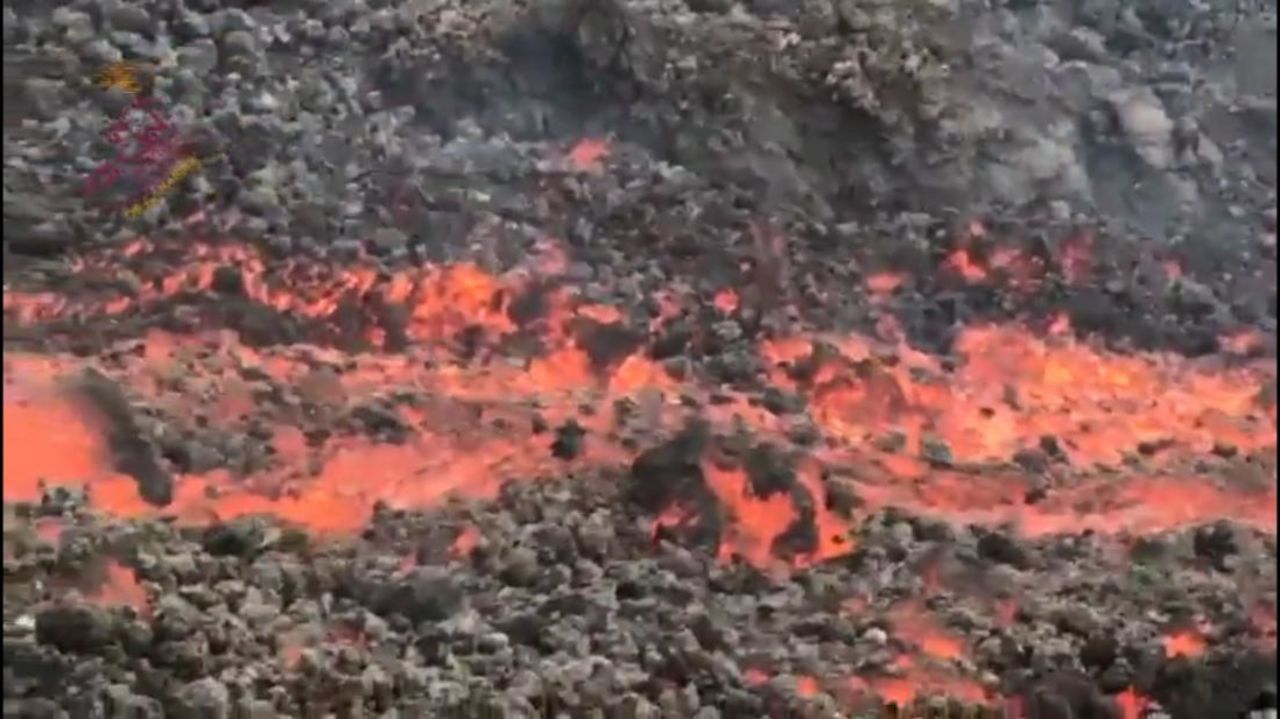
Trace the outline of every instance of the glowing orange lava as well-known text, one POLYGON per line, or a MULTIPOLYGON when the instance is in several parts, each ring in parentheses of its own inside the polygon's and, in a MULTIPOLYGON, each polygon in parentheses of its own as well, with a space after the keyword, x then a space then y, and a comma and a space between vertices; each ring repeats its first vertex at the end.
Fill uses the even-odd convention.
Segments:
POLYGON ((945 661, 957 660, 965 656, 966 652, 963 642, 941 627, 918 604, 908 604, 895 611, 892 617, 894 634, 918 646, 925 655, 945 661))
POLYGON ((1181 657, 1194 658, 1203 654, 1207 646, 1205 639, 1198 631, 1187 629, 1172 634, 1163 638, 1164 651, 1167 657, 1181 657))
POLYGON ((1123 719, 1141 719, 1144 711, 1149 702, 1146 698, 1138 694, 1136 690, 1130 688, 1118 695, 1116 701, 1121 711, 1123 719))
MULTIPOLYGON (((593 352, 589 329, 659 331, 667 321, 701 308, 708 296, 677 286, 653 298, 660 314, 633 328, 630 309, 594 304, 547 280, 567 267, 566 254, 548 243, 519 267, 500 276, 468 263, 395 272, 268 262, 259 252, 241 245, 193 245, 124 292, 117 289, 122 257, 141 258, 158 249, 139 241, 119 255, 76 259, 73 265, 90 280, 75 300, 52 292, 5 291, 6 324, 76 321, 88 327, 176 303, 185 310, 245 300, 322 329, 352 326, 354 348, 300 341, 252 347, 230 330, 173 334, 155 330, 87 358, 4 351, 3 500, 37 502, 45 485, 84 485, 95 508, 123 517, 163 516, 194 525, 262 512, 317 532, 358 533, 379 503, 396 510, 436 508, 452 497, 493 498, 504 483, 626 468, 641 448, 661 443, 694 414, 710 422, 719 437, 743 433, 796 452, 793 487, 761 497, 743 467, 711 449, 697 463, 723 519, 717 556, 776 572, 849 554, 859 521, 884 507, 897 507, 952 523, 1011 527, 1027 537, 1092 530, 1106 535, 1157 532, 1226 517, 1271 533, 1276 532, 1275 407, 1265 400, 1276 371, 1256 356, 1263 340, 1248 332, 1223 338, 1228 357, 1193 360, 1166 353, 1117 353, 1075 335, 1065 314, 1045 319, 1042 331, 1011 324, 965 327, 945 361, 909 346, 887 299, 910 278, 889 272, 868 276, 878 336, 800 332, 774 335, 758 347, 768 384, 801 397, 820 440, 802 447, 791 440, 794 421, 764 408, 760 391, 726 387, 696 374, 677 378, 640 347, 611 354, 593 352), (194 434, 206 424, 236 435, 267 433, 268 460, 244 475, 227 468, 173 476, 173 501, 161 509, 143 501, 135 479, 115 470, 111 419, 90 404, 79 384, 85 370, 97 371, 166 420, 166 432, 194 434), (394 438, 345 426, 374 406, 384 423, 402 429, 394 438), (780 542, 801 519, 812 527, 813 543, 780 559, 780 542), (827 482, 844 481, 859 501, 849 514, 833 510, 827 482), (1053 490, 1033 503, 1027 491, 1036 477, 1052 479, 1053 490), (571 453, 558 445, 561 432, 580 434, 571 453), (540 309, 516 320, 532 295, 540 309), (231 267, 239 286, 226 289, 231 267)), ((982 686, 959 675, 969 648, 916 602, 889 611, 898 660, 890 673, 847 679, 850 690, 906 705, 921 696, 948 695, 973 704, 993 698, 982 686)), ((944 264, 967 283, 1000 278, 1014 288, 1033 289, 1045 274, 1045 262, 1011 246, 992 245, 986 228, 976 221, 944 264)), ((112 563, 95 600, 147 610, 147 595, 130 570, 112 563)), ((1070 281, 1083 281, 1093 269, 1092 237, 1081 235, 1062 241, 1054 258, 1070 281)), ((611 151, 605 140, 588 139, 572 148, 567 161, 582 171, 597 170, 611 151)), ((1197 657, 1207 649, 1204 627, 1164 637, 1166 656, 1197 657)), ((696 520, 701 509, 676 501, 652 517, 653 536, 696 520)), ((291 668, 319 638, 283 633, 278 647, 291 668)), ((451 543, 451 555, 465 559, 484 540, 477 526, 465 526, 451 543)), ((709 301, 721 316, 739 311, 742 300, 734 289, 721 289, 709 301)), ((992 613, 1002 627, 1018 620, 1014 600, 990 598, 992 613)), ((1145 701, 1132 690, 1118 698, 1126 717, 1137 717, 1145 701)), ((811 698, 825 689, 818 677, 799 676, 796 693, 811 698)), ((1254 623, 1274 640, 1274 608, 1259 606, 1254 623)), ((944 589, 940 568, 927 567, 923 577, 929 593, 944 589)), ((743 672, 747 684, 765 684, 770 674, 754 667, 743 672)), ((59 523, 39 526, 40 537, 57 542, 59 523)), ((848 613, 868 611, 869 599, 848 599, 848 613)), ((415 556, 401 557, 400 573, 414 570, 415 556)))
POLYGON ((570 151, 569 156, 570 161, 577 169, 585 171, 599 170, 602 162, 610 154, 610 143, 606 140, 594 138, 580 140, 570 151))
MULTIPOLYGON (((32 382, 17 383, 13 372, 15 368, 6 355, 4 374, 3 469, 4 473, 3 494, 5 502, 39 500, 42 479, 74 478, 84 483, 116 476, 108 467, 108 450, 99 428, 80 406, 58 395, 54 386, 46 385, 37 390, 32 382)), ((18 366, 23 373, 49 373, 49 365, 37 359, 25 358, 18 366)))
POLYGON ((144 614, 149 613, 149 601, 147 593, 137 580, 133 571, 113 561, 109 561, 105 568, 105 580, 89 597, 92 601, 109 606, 130 606, 144 614))
POLYGON ((899 656, 894 667, 903 676, 883 676, 853 679, 854 686, 868 686, 885 701, 904 706, 912 704, 917 697, 938 696, 950 697, 969 704, 982 704, 994 699, 992 695, 975 682, 957 676, 934 667, 918 665, 909 656, 899 656))
POLYGON ((875 295, 881 296, 891 294, 904 284, 905 277, 898 273, 885 272, 871 275, 866 278, 866 284, 868 291, 875 295))
MULTIPOLYGON (((184 298, 212 299, 229 266, 239 271, 239 297, 324 327, 353 312, 363 317, 364 350, 343 350, 300 343, 250 349, 231 330, 177 336, 156 331, 117 347, 109 360, 5 352, 4 500, 35 501, 42 483, 86 485, 96 507, 123 516, 166 514, 192 524, 263 512, 322 531, 358 531, 378 502, 404 509, 436 506, 452 495, 489 498, 507 481, 629 463, 636 450, 622 441, 612 412, 581 413, 625 400, 640 409, 652 442, 681 424, 689 413, 679 397, 701 399, 699 413, 723 432, 744 426, 757 436, 787 445, 788 422, 762 408, 753 395, 670 375, 641 349, 603 361, 593 358, 574 328, 584 324, 623 326, 628 312, 580 301, 567 289, 541 291, 542 314, 527 324, 513 320, 513 303, 539 279, 566 267, 565 256, 549 243, 523 265, 501 276, 467 264, 394 272, 270 263, 249 247, 193 245, 124 295, 103 282, 73 300, 53 293, 5 292, 6 321, 22 324, 58 319, 92 322, 184 298), (253 418, 270 426, 274 463, 245 478, 224 470, 175 477, 174 502, 160 511, 140 499, 135 480, 114 470, 106 423, 73 387, 86 367, 102 372, 170 418, 180 432, 198 410, 206 421, 235 431, 253 418), (393 442, 356 432, 338 432, 314 447, 307 440, 308 415, 278 407, 254 418, 259 394, 293 389, 309 411, 343 416, 375 401, 410 432, 393 442), (584 435, 571 459, 552 455, 555 432, 531 430, 535 424, 556 428, 572 420, 584 435), (502 344, 534 329, 540 339, 538 352, 513 353, 502 344), (380 324, 378 308, 396 308, 402 324, 380 324), (412 394, 414 402, 392 402, 398 394, 412 394), (392 350, 390 337, 398 330, 403 341, 392 350), (185 390, 170 391, 177 376, 185 390)), ((1093 529, 1105 533, 1157 531, 1225 517, 1275 532, 1275 408, 1261 400, 1276 374, 1264 361, 1185 358, 1165 353, 1112 353, 1073 335, 1064 316, 1053 320, 1047 337, 1018 326, 973 326, 960 333, 948 363, 913 349, 887 313, 881 339, 834 334, 778 336, 760 345, 771 384, 802 396, 824 439, 796 469, 796 480, 814 500, 809 513, 819 544, 790 562, 799 566, 848 553, 856 517, 838 516, 828 508, 824 475, 833 469, 849 477, 862 503, 859 514, 893 505, 956 522, 1017 525, 1028 536, 1093 529), (1026 502, 1028 473, 1010 463, 1031 452, 1060 487, 1034 506, 1026 502), (1194 467, 1228 444, 1246 462, 1220 460, 1208 477, 1194 467)), ((776 541, 800 515, 788 493, 757 497, 741 469, 723 469, 710 456, 702 464, 708 486, 733 519, 724 530, 719 555, 771 566, 776 541)), ((649 330, 698 302, 695 294, 675 289, 656 299, 663 310, 649 330)), ((75 260, 86 277, 116 277, 119 255, 75 260)), ((725 289, 713 301, 721 313, 737 310, 737 294, 725 289)), ((679 524, 691 508, 671 507, 654 524, 679 524)), ((125 252, 140 257, 159 250, 140 241, 125 252)), ((955 656, 953 646, 929 642, 935 656, 955 656)), ((1068 243, 1083 266, 1090 243, 1068 243)), ((1013 262, 997 251, 987 255, 987 267, 1013 262)), ((897 280, 871 278, 867 283, 889 292, 897 280)))
POLYGON ((736 292, 730 289, 725 289, 716 293, 712 304, 723 314, 732 314, 739 307, 739 298, 736 292))
POLYGON ((455 539, 451 546, 451 552, 456 556, 461 557, 465 557, 469 555, 479 543, 481 538, 479 531, 474 526, 467 526, 455 539))

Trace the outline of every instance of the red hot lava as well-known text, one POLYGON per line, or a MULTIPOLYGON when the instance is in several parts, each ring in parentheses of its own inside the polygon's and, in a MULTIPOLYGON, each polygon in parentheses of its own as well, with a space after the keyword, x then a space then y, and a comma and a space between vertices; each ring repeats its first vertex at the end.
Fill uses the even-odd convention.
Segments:
MULTIPOLYGON (((630 332, 624 310, 585 303, 567 289, 545 290, 538 281, 566 265, 553 249, 504 276, 463 264, 392 273, 290 264, 274 267, 249 247, 196 245, 163 263, 138 261, 165 255, 144 242, 119 254, 76 259, 85 291, 79 295, 5 290, 6 325, 123 328, 133 319, 167 313, 192 325, 234 298, 322 330, 358 317, 354 350, 294 339, 249 345, 233 331, 149 332, 105 345, 95 357, 5 350, 4 501, 37 501, 46 485, 85 485, 97 509, 127 517, 167 514, 193 524, 264 512, 321 532, 355 532, 368 521, 376 503, 409 510, 438 506, 451 496, 491 497, 504 482, 624 465, 635 457, 635 438, 613 413, 579 410, 628 404, 650 442, 684 425, 694 398, 717 434, 741 432, 790 448, 790 421, 765 409, 758 393, 670 375, 638 345, 630 352, 597 353, 583 332, 630 332), (155 461, 172 482, 171 499, 163 508, 148 501, 115 455, 121 419, 86 400, 78 385, 86 370, 101 374, 162 421, 131 430, 155 444, 210 427, 268 435, 270 450, 253 465, 184 471, 166 457, 155 461), (517 300, 537 291, 542 310, 532 322, 517 321, 517 300), (118 278, 122 267, 135 268, 130 288, 90 282, 94 276, 118 278)), ((1017 527, 1026 537, 1090 529, 1109 536, 1157 532, 1227 517, 1273 534, 1276 528, 1275 445, 1274 368, 1247 358, 1194 360, 1162 353, 1115 353, 1073 336, 1062 319, 1048 337, 1014 326, 972 326, 961 334, 948 361, 920 352, 889 332, 890 342, 849 334, 797 334, 765 340, 757 349, 768 365, 768 384, 802 397, 822 439, 794 467, 794 484, 813 504, 802 513, 793 492, 761 493, 743 468, 727 468, 708 455, 696 460, 707 490, 726 511, 717 554, 770 569, 804 566, 849 553, 860 519, 888 505, 958 523, 1017 527), (829 477, 846 477, 863 503, 851 513, 831 509, 829 477), (803 513, 814 528, 812 543, 782 558, 776 548, 803 513), (1056 492, 1031 503, 1029 461, 1054 480, 1056 492)), ((898 676, 869 680, 877 694, 906 703, 925 686, 978 702, 986 693, 935 668, 962 659, 966 648, 935 626, 899 614, 901 638, 916 645, 925 662, 903 655, 898 676)), ((982 264, 962 248, 947 263, 963 277, 976 282, 994 267, 1030 282, 1038 276, 1016 253, 995 251, 982 264)), ((665 311, 642 334, 697 305, 696 296, 674 291, 659 301, 665 311)), ((570 158, 584 169, 603 161, 609 146, 584 142, 570 158)), ((672 503, 656 524, 681 525, 696 508, 672 503)), ((1203 644, 1179 634, 1166 644, 1168 652, 1192 656, 1203 644)), ((884 274, 867 282, 876 295, 892 294, 904 279, 884 274)), ((1064 249, 1064 267, 1087 264, 1087 241, 1064 249)), ((737 312, 737 294, 725 289, 713 299, 717 313, 737 312)), ((480 537, 467 529, 453 547, 466 555, 480 537)), ((986 234, 977 224, 968 234, 976 241, 986 234)))
MULTIPOLYGON (((366 328, 370 351, 353 354, 306 344, 250 348, 227 332, 180 336, 151 331, 101 370, 126 383, 130 392, 178 417, 213 406, 221 420, 243 421, 263 383, 293 384, 315 402, 341 411, 399 388, 430 394, 435 404, 396 407, 398 418, 415 429, 413 441, 391 445, 356 436, 336 437, 320 450, 306 445, 297 422, 281 415, 274 420, 275 449, 283 458, 308 456, 315 470, 305 479, 281 466, 263 486, 289 487, 285 497, 257 492, 221 471, 179 477, 172 513, 223 518, 265 510, 319 529, 356 528, 377 500, 407 507, 434 505, 452 492, 485 495, 507 479, 550 472, 548 436, 467 432, 451 426, 453 405, 469 402, 527 418, 538 404, 543 419, 557 425, 573 417, 589 432, 583 462, 620 461, 628 452, 609 439, 608 419, 577 417, 581 402, 641 398, 661 427, 678 421, 677 384, 639 350, 598 368, 571 329, 580 318, 616 327, 618 310, 578 302, 565 292, 552 293, 541 325, 546 353, 512 362, 466 362, 455 355, 457 338, 476 327, 496 346, 519 331, 509 305, 527 283, 528 271, 495 277, 473 266, 456 265, 382 277, 370 270, 326 271, 297 267, 275 272, 250 248, 198 246, 177 272, 154 278, 131 296, 103 295, 89 301, 46 293, 5 292, 6 313, 21 325, 64 318, 122 317, 180 297, 209 296, 220 266, 240 266, 245 296, 277 311, 320 321, 333 319, 352 295, 406 308, 403 332, 410 344, 402 352, 377 352, 387 328, 366 328), (187 373, 188 392, 167 392, 174 372, 187 373)), ((1015 326, 971 327, 956 343, 954 368, 902 344, 891 346, 859 336, 796 336, 765 341, 759 352, 772 363, 771 383, 803 395, 827 439, 818 457, 825 466, 852 466, 866 471, 860 490, 873 505, 893 504, 970 521, 1017 521, 1032 535, 1088 526, 1104 532, 1157 531, 1226 515, 1274 531, 1275 489, 1246 483, 1228 487, 1198 479, 1189 462, 1228 444, 1242 454, 1274 453, 1275 407, 1260 400, 1275 373, 1262 363, 1195 361, 1164 354, 1112 354, 1069 336, 1039 338, 1015 326), (1021 479, 1003 467, 1022 451, 1061 456, 1079 488, 1034 508, 1020 501, 1021 479), (1129 466, 1123 482, 1095 472, 1129 466), (990 470, 977 477, 963 468, 979 465, 990 470), (1078 505, 1085 493, 1092 493, 1092 509, 1078 505)), ((130 515, 151 511, 111 463, 101 422, 64 384, 93 361, 6 351, 5 499, 34 499, 40 481, 87 483, 103 509, 130 515)), ((782 500, 757 500, 738 490, 742 481, 712 468, 709 482, 723 503, 737 509, 736 551, 761 563, 781 526, 782 500)), ((717 423, 744 422, 764 437, 787 429, 744 394, 730 395, 707 411, 717 423)), ((112 257, 79 261, 84 272, 112 267, 112 257)), ((728 312, 734 305, 724 294, 716 303, 728 312)), ((817 496, 824 493, 820 480, 808 478, 817 496)))

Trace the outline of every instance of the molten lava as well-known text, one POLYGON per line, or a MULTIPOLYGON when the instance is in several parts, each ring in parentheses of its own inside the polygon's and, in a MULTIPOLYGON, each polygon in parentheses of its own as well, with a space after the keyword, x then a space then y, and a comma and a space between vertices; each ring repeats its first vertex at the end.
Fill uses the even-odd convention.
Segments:
MULTIPOLYGON (((196 245, 176 253, 139 242, 121 253, 76 260, 82 292, 5 290, 6 323, 75 338, 90 326, 108 335, 93 358, 42 349, 4 351, 4 501, 38 502, 46 485, 82 485, 97 509, 124 517, 166 515, 194 525, 264 512, 320 532, 358 532, 379 504, 402 509, 436 508, 452 496, 490 498, 507 482, 621 467, 697 415, 719 436, 749 435, 798 457, 773 487, 711 450, 689 463, 722 518, 717 556, 770 569, 802 567, 850 553, 860 520, 889 505, 959 524, 1014 527, 1026 537, 1091 530, 1108 535, 1157 532, 1227 517, 1274 534, 1276 526, 1274 369, 1247 356, 1194 360, 1162 353, 1116 354, 1073 334, 1064 317, 1053 319, 1045 336, 1020 326, 971 326, 960 333, 947 360, 911 348, 889 316, 879 338, 827 333, 776 335, 756 347, 766 367, 758 389, 724 387, 696 373, 671 373, 648 355, 652 334, 699 309, 699 296, 676 288, 654 300, 660 315, 637 320, 629 309, 587 303, 552 279, 567 263, 553 247, 502 276, 465 263, 398 272, 271 262, 249 247, 196 245), (210 430, 260 440, 261 452, 196 468, 187 448, 210 430), (765 395, 779 390, 801 399, 819 441, 793 443, 794 418, 766 409, 765 395), (82 387, 88 373, 118 387, 132 409, 91 401, 82 387), (166 503, 144 500, 137 453, 152 480, 170 485, 166 503), (830 489, 837 480, 857 494, 855 508, 837 509, 830 489), (183 331, 154 330, 156 316, 183 331), (1032 480, 1052 485, 1032 499, 1032 480)), ((983 688, 950 672, 949 665, 966 663, 967 646, 910 604, 893 614, 895 635, 920 656, 901 656, 894 675, 867 677, 861 686, 902 704, 929 690, 980 703, 991 698, 983 688)), ((1039 282, 1044 266, 1011 249, 976 248, 991 238, 976 224, 944 264, 971 283, 998 271, 1019 287, 1039 282)), ((707 509, 685 496, 654 512, 654 531, 688 525, 707 509)), ((1055 261, 1069 278, 1087 271, 1091 243, 1083 236, 1064 243, 1055 261)), ((113 570, 100 598, 137 605, 141 589, 113 570)), ((569 156, 578 168, 594 168, 608 155, 607 143, 585 140, 569 156)), ((1174 634, 1164 641, 1169 656, 1194 656, 1205 648, 1199 634, 1174 634)), ((892 295, 907 278, 887 273, 866 280, 874 296, 892 295)), ((738 294, 726 288, 710 300, 719 317, 741 312, 738 294)), ((453 554, 467 556, 481 539, 469 526, 454 539, 453 554)), ((802 696, 819 692, 819 681, 804 676, 796 689, 802 696)), ((1006 600, 996 612, 1004 624, 1014 621, 1015 604, 1006 600)), ((768 675, 749 669, 748 682, 764 682, 768 675)), ((293 662, 301 645, 290 643, 283 652, 293 662)), ((1253 348, 1249 341, 1232 338, 1228 348, 1253 348)))
POLYGON ((1207 648, 1206 640, 1200 632, 1193 629, 1186 629, 1174 633, 1164 638, 1163 643, 1166 656, 1171 657, 1184 657, 1193 658, 1202 654, 1207 648))
POLYGON ((102 582, 88 597, 93 601, 106 606, 125 606, 132 607, 143 615, 148 614, 150 610, 149 599, 145 590, 138 582, 132 570, 114 561, 108 561, 105 567, 105 576, 102 582))
POLYGON ((610 146, 607 140, 591 138, 579 141, 569 152, 570 163, 577 169, 585 171, 591 171, 600 169, 601 163, 610 154, 610 146))
MULTIPOLYGON (((131 516, 152 511, 112 463, 104 423, 66 384, 94 364, 126 386, 132 395, 180 418, 199 406, 206 420, 241 425, 270 387, 295 386, 305 402, 339 413, 400 391, 419 393, 430 401, 394 404, 395 420, 412 431, 390 445, 356 433, 336 435, 318 447, 307 444, 305 418, 271 412, 274 451, 282 461, 251 483, 223 469, 179 476, 170 512, 192 519, 267 512, 320 529, 356 529, 378 500, 403 508, 433 506, 453 492, 488 497, 507 479, 555 474, 551 435, 513 429, 535 418, 554 427, 572 418, 587 431, 582 450, 570 463, 621 462, 627 457, 608 416, 581 417, 577 410, 584 402, 601 406, 646 392, 669 399, 643 402, 663 427, 684 416, 673 399, 678 385, 638 349, 600 365, 571 330, 579 319, 617 328, 625 322, 618 309, 579 302, 560 289, 543 295, 542 353, 498 361, 503 340, 528 331, 512 319, 512 305, 542 268, 559 262, 535 258, 529 268, 498 277, 466 264, 387 275, 359 268, 342 271, 295 264, 273 267, 249 247, 200 245, 189 249, 178 271, 151 277, 130 294, 81 297, 6 291, 4 304, 12 321, 75 324, 228 292, 280 313, 325 324, 354 308, 365 315, 365 351, 353 354, 306 343, 247 348, 232 332, 177 335, 151 331, 129 351, 113 351, 109 365, 66 356, 5 352, 5 496, 8 501, 36 499, 41 482, 85 484, 102 509, 131 516), (369 306, 402 308, 400 325, 384 323, 369 306), (505 430, 482 429, 471 413, 506 418, 505 430), (479 354, 459 344, 459 337, 479 334, 489 349, 479 354), (405 336, 400 350, 377 352, 392 331, 405 336), (166 391, 180 371, 187 391, 166 391), (238 267, 238 282, 224 269, 238 267)), ((784 337, 762 343, 772 385, 803 395, 827 440, 816 456, 825 467, 857 467, 860 493, 871 507, 895 504, 967 521, 1019 523, 1032 536, 1088 526, 1103 531, 1154 531, 1227 515, 1274 532, 1275 483, 1218 484, 1199 480, 1188 462, 1227 445, 1242 455, 1264 457, 1275 450, 1275 409, 1259 400, 1275 373, 1261 363, 1214 363, 1158 354, 1113 355, 1062 332, 1042 340, 1019 327, 970 327, 956 342, 952 367, 899 342, 895 347, 857 336, 784 337), (1033 507, 1021 501, 1026 477, 1007 463, 1026 455, 1066 481, 1064 491, 1033 507), (1119 483, 1106 473, 1128 466, 1128 479, 1119 483)), ((740 474, 706 465, 709 486, 736 517, 721 550, 761 564, 794 515, 788 497, 750 495, 740 474)), ((784 424, 743 395, 730 395, 706 410, 721 425, 746 422, 760 435, 780 435, 784 424)), ((847 520, 818 511, 822 543, 808 562, 848 551, 847 520)), ((79 260, 84 273, 115 271, 119 256, 79 260)), ((825 494, 817 464, 798 473, 815 497, 825 494)), ((721 313, 737 309, 736 295, 723 291, 715 301, 721 313)), ((155 248, 131 246, 125 255, 148 255, 155 248)), ((678 391, 706 394, 711 388, 688 386, 678 391)))

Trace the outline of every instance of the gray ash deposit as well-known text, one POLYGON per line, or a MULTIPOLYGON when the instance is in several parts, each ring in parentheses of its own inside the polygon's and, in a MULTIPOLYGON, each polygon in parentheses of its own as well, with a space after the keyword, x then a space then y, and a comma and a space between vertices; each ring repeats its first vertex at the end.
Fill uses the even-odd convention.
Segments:
POLYGON ((5 2, 4 715, 16 717, 867 717, 896 702, 919 715, 977 707, 1027 717, 1225 719, 1276 707, 1275 4, 1138 2, 650 2, 93 0, 5 2), (100 135, 130 101, 93 78, 113 61, 136 67, 141 93, 170 112, 184 149, 210 159, 139 219, 82 192, 87 175, 115 152, 100 135))

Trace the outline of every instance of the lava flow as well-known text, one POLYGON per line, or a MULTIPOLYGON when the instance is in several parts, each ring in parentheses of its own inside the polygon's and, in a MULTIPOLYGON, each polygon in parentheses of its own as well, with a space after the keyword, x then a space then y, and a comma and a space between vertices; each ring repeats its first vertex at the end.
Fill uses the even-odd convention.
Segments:
MULTIPOLYGON (((249 248, 198 246, 175 273, 150 278, 132 295, 103 294, 89 301, 52 294, 5 293, 5 309, 20 322, 77 325, 157 311, 185 297, 198 315, 200 298, 229 293, 249 305, 304 320, 287 329, 316 337, 353 315, 366 350, 351 354, 303 342, 248 347, 231 332, 173 334, 157 330, 116 344, 97 363, 72 356, 5 352, 5 498, 34 501, 42 484, 87 483, 98 507, 127 516, 153 511, 116 457, 124 428, 76 388, 90 367, 168 420, 143 442, 180 445, 206 425, 269 435, 250 472, 244 457, 197 471, 179 447, 154 461, 172 476, 166 511, 191 519, 268 512, 319 529, 356 529, 378 501, 404 508, 430 507, 454 493, 489 497, 505 480, 555 474, 558 464, 619 464, 627 460, 617 419, 604 412, 582 416, 579 406, 607 407, 624 400, 642 408, 652 437, 687 414, 675 401, 679 393, 707 396, 712 387, 676 383, 636 345, 630 352, 588 346, 600 336, 630 332, 618 311, 576 301, 562 289, 544 294, 538 353, 500 356, 520 333, 511 306, 528 284, 528 272, 497 277, 465 264, 380 277, 370 270, 326 271, 296 266, 272 274, 249 248), (555 457, 564 433, 528 431, 535 424, 584 434, 572 457, 555 457), (313 439, 318 415, 338 419, 344 428, 323 441, 313 439), (402 336, 401 349, 391 350, 390 334, 402 336)), ((954 368, 905 345, 889 346, 858 336, 781 337, 761 344, 771 385, 802 397, 826 440, 813 454, 828 469, 857 469, 859 491, 868 502, 993 524, 1016 521, 1031 535, 1089 526, 1101 531, 1154 531, 1228 515, 1274 532, 1275 484, 1249 480, 1259 466, 1239 459, 1274 454, 1275 408, 1264 399, 1274 373, 1262 364, 1197 363, 1170 355, 1112 355, 1069 337, 1040 339, 1015 326, 970 328, 956 342, 954 368), (1023 501, 1028 473, 1015 468, 1018 460, 1059 479, 1063 490, 1035 506, 1023 501), (1200 481, 1191 462, 1214 452, 1236 455, 1227 483, 1200 481)), ((736 527, 721 552, 768 564, 772 544, 795 518, 788 498, 753 496, 744 473, 708 467, 705 481, 720 502, 734 512, 736 527)), ((704 414, 723 430, 743 423, 760 437, 782 438, 787 424, 744 391, 707 403, 704 414)), ((852 546, 831 543, 849 529, 828 518, 809 558, 830 557, 852 546)), ((801 484, 816 500, 824 492, 816 475, 801 484)), ((81 261, 82 273, 111 263, 100 259, 81 261)))
MULTIPOLYGON (((620 477, 640 511, 651 515, 654 539, 701 543, 725 564, 742 561, 777 574, 836 560, 855 552, 863 521, 889 507, 952 524, 1008 529, 1028 538, 1080 532, 1131 538, 1229 518, 1268 534, 1276 530, 1274 369, 1244 358, 1192 360, 1169 354, 1109 352, 1056 320, 1048 337, 1015 325, 973 326, 961 332, 948 359, 916 350, 891 331, 892 342, 845 333, 777 333, 754 344, 762 368, 754 381, 728 387, 699 372, 674 372, 650 351, 672 321, 692 316, 704 300, 692 295, 668 297, 658 318, 583 301, 557 277, 565 263, 552 245, 525 265, 500 276, 466 264, 393 272, 269 261, 250 247, 197 245, 176 253, 139 242, 121 253, 78 259, 74 292, 6 290, 4 501, 37 502, 52 485, 82 485, 96 509, 120 517, 168 516, 193 526, 264 513, 318 532, 353 533, 368 525, 377 507, 426 511, 454 497, 492 500, 507 483, 567 475, 620 477), (781 395, 794 409, 770 406, 781 395)), ((853 680, 856 688, 906 703, 930 687, 974 703, 993 693, 953 674, 969 650, 915 605, 900 605, 891 614, 902 652, 892 674, 853 680)), ((1169 656, 1193 656, 1203 649, 1199 635, 1181 634, 1165 640, 1169 656)), ((742 311, 736 292, 722 290, 707 302, 721 318, 742 311)), ((471 553, 478 535, 470 528, 453 541, 455 557, 471 553)), ((877 296, 896 290, 902 278, 887 274, 871 281, 877 296)), ((977 267, 958 254, 945 261, 974 280, 977 267)), ((596 163, 605 151, 592 145, 575 154, 575 162, 596 163)))

